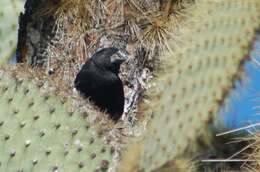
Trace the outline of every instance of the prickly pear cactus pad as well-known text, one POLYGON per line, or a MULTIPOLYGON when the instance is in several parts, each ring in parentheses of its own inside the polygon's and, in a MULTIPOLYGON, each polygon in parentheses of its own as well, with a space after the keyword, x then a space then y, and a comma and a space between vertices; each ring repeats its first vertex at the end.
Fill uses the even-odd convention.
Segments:
POLYGON ((144 138, 140 156, 140 168, 146 171, 150 171, 159 167, 178 156, 184 155, 188 155, 194 151, 202 143, 207 143, 209 136, 208 127, 214 119, 217 114, 220 107, 224 102, 226 96, 233 87, 234 81, 240 77, 242 72, 242 64, 248 57, 250 46, 254 39, 255 34, 255 30, 259 28, 260 20, 260 0, 232 0, 228 1, 224 0, 199 0, 193 5, 186 10, 185 15, 187 18, 181 30, 178 40, 182 41, 181 45, 172 40, 170 46, 174 53, 166 53, 161 57, 166 61, 167 65, 163 74, 159 74, 157 83, 158 91, 151 106, 153 110, 153 118, 147 133, 144 138))
POLYGON ((20 12, 22 11, 23 3, 21 0, 1 0, 0 3, 0 41, 1 39, 0 48, 0 64, 6 62, 12 55, 15 51, 17 39, 18 18, 20 12))
POLYGON ((58 99, 53 93, 46 93, 46 88, 42 89, 40 85, 35 84, 32 80, 16 76, 14 77, 7 72, 1 70, 0 75, 0 156, 0 171, 7 172, 20 172, 24 171, 44 172, 53 171, 66 172, 107 171, 112 165, 112 157, 111 147, 105 144, 103 139, 102 134, 98 133, 97 127, 89 124, 85 118, 87 118, 87 114, 82 115, 79 111, 70 110, 70 102, 58 99))

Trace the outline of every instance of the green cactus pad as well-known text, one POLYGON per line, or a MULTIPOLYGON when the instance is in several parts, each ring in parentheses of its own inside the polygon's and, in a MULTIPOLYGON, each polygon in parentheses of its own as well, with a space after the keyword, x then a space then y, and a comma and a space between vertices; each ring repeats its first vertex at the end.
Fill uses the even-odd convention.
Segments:
POLYGON ((207 143, 210 137, 208 126, 215 118, 224 102, 227 95, 233 87, 234 81, 240 77, 243 62, 248 58, 250 46, 254 39, 256 29, 259 28, 260 20, 260 1, 256 0, 232 0, 228 1, 224 0, 199 0, 193 5, 187 8, 185 14, 187 19, 183 24, 180 35, 178 38, 182 42, 177 44, 174 40, 170 41, 170 46, 174 53, 166 53, 161 57, 168 64, 165 69, 165 73, 158 75, 157 85, 159 90, 151 106, 153 110, 154 116, 144 138, 143 145, 140 156, 140 168, 146 171, 150 171, 158 168, 167 162, 179 156, 185 155, 188 156, 198 148, 201 143, 207 143))
POLYGON ((1 39, 0 48, 0 64, 5 63, 8 61, 15 51, 17 43, 17 39, 18 21, 18 17, 21 11, 22 11, 23 3, 21 0, 1 0, 0 3, 0 41, 1 39))
POLYGON ((16 79, 12 77, 6 72, 1 71, 0 74, 0 153, 0 171, 9 172, 49 172, 57 171, 64 172, 81 172, 107 171, 112 164, 112 154, 108 145, 104 144, 103 137, 97 131, 97 127, 90 125, 82 114, 76 111, 67 110, 71 107, 68 102, 61 101, 56 97, 50 93, 43 92, 34 82, 27 79, 16 79))

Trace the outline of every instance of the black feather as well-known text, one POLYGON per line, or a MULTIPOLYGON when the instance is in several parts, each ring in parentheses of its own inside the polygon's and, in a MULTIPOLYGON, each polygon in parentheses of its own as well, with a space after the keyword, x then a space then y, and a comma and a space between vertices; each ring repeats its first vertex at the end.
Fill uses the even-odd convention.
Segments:
POLYGON ((88 97, 99 107, 107 112, 114 121, 118 120, 121 116, 124 110, 124 95, 123 84, 118 75, 120 67, 121 62, 111 62, 111 57, 120 50, 116 48, 104 48, 93 55, 83 66, 77 75, 74 82, 75 88, 83 94, 83 96, 88 97))

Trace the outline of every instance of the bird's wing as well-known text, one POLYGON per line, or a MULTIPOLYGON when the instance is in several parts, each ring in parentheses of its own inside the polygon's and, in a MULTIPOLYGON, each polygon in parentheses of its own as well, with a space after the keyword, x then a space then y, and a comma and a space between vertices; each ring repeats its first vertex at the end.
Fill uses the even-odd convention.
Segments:
POLYGON ((94 65, 89 62, 87 62, 82 68, 77 75, 74 81, 74 85, 76 89, 84 93, 88 93, 89 92, 93 89, 91 85, 93 78, 95 78, 95 70, 93 66, 94 65))
POLYGON ((110 84, 106 87, 108 88, 106 97, 111 97, 110 102, 111 108, 109 109, 109 113, 113 114, 112 118, 115 118, 113 119, 118 120, 122 114, 124 110, 124 95, 123 84, 119 77, 117 75, 116 78, 108 83, 106 84, 110 84))
POLYGON ((85 64, 77 75, 74 82, 74 85, 76 89, 84 93, 89 96, 90 96, 92 92, 93 94, 97 91, 99 90, 103 90, 104 88, 108 88, 117 83, 118 77, 114 74, 110 72, 97 67, 93 62, 89 61, 90 62, 85 64))

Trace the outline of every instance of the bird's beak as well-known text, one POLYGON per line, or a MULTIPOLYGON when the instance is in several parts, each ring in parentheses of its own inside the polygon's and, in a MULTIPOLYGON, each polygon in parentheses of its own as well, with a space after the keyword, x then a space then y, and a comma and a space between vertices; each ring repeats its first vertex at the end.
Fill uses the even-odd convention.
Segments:
POLYGON ((127 52, 118 51, 117 53, 120 58, 120 59, 124 61, 128 59, 128 56, 127 52))
POLYGON ((119 50, 116 54, 116 56, 112 56, 111 61, 113 63, 117 63, 121 64, 122 63, 128 59, 128 54, 123 52, 119 50))

